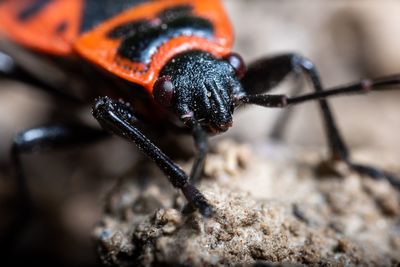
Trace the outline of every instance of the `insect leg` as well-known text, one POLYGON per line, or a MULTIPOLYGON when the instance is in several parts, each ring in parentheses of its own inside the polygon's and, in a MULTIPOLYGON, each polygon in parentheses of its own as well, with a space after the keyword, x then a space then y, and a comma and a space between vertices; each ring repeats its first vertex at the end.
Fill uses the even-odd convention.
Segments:
POLYGON ((192 128, 192 133, 195 143, 197 151, 197 155, 191 170, 190 176, 190 180, 191 184, 196 184, 201 181, 200 180, 204 165, 206 156, 208 151, 208 136, 206 132, 204 130, 197 122, 193 120, 193 123, 188 123, 192 125, 187 125, 192 128))
POLYGON ((28 192, 26 184, 26 181, 21 163, 20 155, 26 153, 30 153, 81 145, 93 143, 108 136, 106 132, 86 126, 78 125, 53 124, 51 125, 29 129, 16 135, 14 139, 11 151, 11 156, 17 179, 18 191, 23 195, 28 196, 28 192))
MULTIPOLYGON (((293 68, 290 63, 290 57, 287 55, 278 55, 278 56, 263 58, 256 61, 250 64, 246 73, 242 80, 244 87, 248 94, 263 94, 272 90, 290 74, 294 74, 296 84, 290 91, 290 95, 295 95, 301 92, 303 85, 303 81, 300 76, 300 72, 293 72, 293 68), (263 76, 263 80, 259 78, 263 76)), ((287 124, 290 118, 293 109, 286 109, 280 114, 272 127, 270 137, 276 140, 281 140, 285 132, 287 124)))
POLYGON ((119 101, 115 101, 107 97, 98 98, 93 109, 93 114, 103 128, 136 144, 140 150, 146 154, 149 158, 153 160, 156 164, 167 176, 173 186, 181 190, 186 198, 189 202, 190 207, 198 209, 203 216, 211 216, 212 212, 212 208, 202 193, 194 186, 190 183, 190 179, 181 168, 177 165, 138 129, 135 125, 138 121, 133 111, 128 104, 119 101))
MULTIPOLYGON (((270 138, 278 141, 282 140, 286 131, 286 127, 288 124, 293 111, 293 109, 284 109, 281 114, 279 114, 277 119, 273 126, 272 125, 272 130, 270 134, 270 138)), ((301 80, 302 79, 298 79, 299 84, 294 87, 290 90, 291 95, 295 95, 299 93, 302 89, 302 86, 300 82, 301 80)))
POLYGON ((106 132, 83 125, 73 125, 56 124, 52 125, 34 128, 27 130, 16 135, 13 142, 11 150, 11 160, 15 174, 16 192, 16 214, 6 235, 2 237, 0 248, 12 249, 19 238, 23 233, 24 228, 28 225, 35 212, 32 203, 26 176, 24 173, 21 158, 21 154, 38 152, 92 143, 109 136, 106 132))
MULTIPOLYGON (((344 161, 349 167, 358 172, 369 176, 373 178, 385 178, 395 186, 400 188, 400 183, 395 176, 376 168, 359 164, 353 163, 350 159, 349 151, 337 127, 332 113, 325 97, 332 95, 344 93, 351 93, 362 92, 372 90, 381 90, 387 88, 387 86, 400 84, 398 77, 390 78, 385 78, 373 80, 368 80, 348 86, 341 87, 328 91, 324 90, 317 71, 313 63, 304 57, 295 54, 281 55, 276 67, 278 69, 277 73, 284 73, 284 70, 290 69, 294 72, 300 72, 310 79, 316 93, 304 96, 290 98, 286 96, 272 95, 261 94, 264 92, 260 89, 261 82, 255 90, 245 88, 247 95, 243 97, 242 101, 270 107, 283 107, 289 104, 295 104, 303 102, 308 98, 313 99, 318 99, 322 114, 329 147, 331 152, 331 162, 338 160, 344 161)), ((256 73, 262 77, 261 72, 263 70, 256 68, 253 73, 251 66, 249 69, 250 73, 249 76, 254 78, 256 73)), ((252 84, 246 82, 247 78, 245 76, 244 85, 248 86, 252 84)), ((253 84, 257 87, 257 80, 253 84)), ((270 71, 265 69, 265 72, 270 71)), ((268 86, 266 91, 269 90, 268 86)))

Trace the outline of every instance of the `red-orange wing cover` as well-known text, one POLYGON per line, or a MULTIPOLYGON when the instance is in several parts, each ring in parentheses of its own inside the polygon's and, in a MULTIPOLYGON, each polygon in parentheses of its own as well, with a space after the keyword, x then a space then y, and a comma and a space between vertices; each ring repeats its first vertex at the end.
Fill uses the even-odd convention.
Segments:
POLYGON ((84 16, 83 9, 86 0, 2 0, 0 4, 0 33, 4 34, 9 38, 22 45, 45 53, 65 56, 76 52, 85 59, 117 76, 129 81, 143 86, 150 92, 161 68, 175 55, 182 52, 195 49, 206 51, 220 57, 230 52, 233 40, 233 35, 230 23, 220 1, 216 0, 152 0, 144 1, 113 16, 106 19, 85 33, 80 33, 81 24, 84 16), (108 33, 117 27, 126 23, 142 20, 155 20, 157 14, 164 10, 184 5, 190 5, 194 15, 208 20, 213 25, 213 35, 211 39, 198 36, 181 35, 170 39, 157 48, 149 63, 133 61, 119 56, 117 52, 122 40, 107 38, 108 33))
POLYGON ((182 52, 195 49, 200 49, 211 53, 217 56, 223 56, 230 52, 233 40, 232 28, 220 1, 214 0, 155 0, 144 3, 126 11, 106 21, 91 31, 85 34, 78 39, 74 46, 77 52, 83 57, 97 65, 124 79, 143 86, 150 92, 161 68, 165 65, 165 63, 175 55, 182 52), (107 38, 107 33, 119 26, 129 22, 143 20, 150 20, 154 19, 156 14, 166 9, 189 4, 193 9, 194 15, 204 18, 211 22, 214 28, 213 35, 211 39, 193 36, 187 36, 183 35, 173 38, 159 46, 148 64, 141 62, 135 62, 125 58, 121 58, 117 53, 121 40, 107 38))
POLYGON ((72 53, 72 43, 77 39, 81 17, 82 1, 80 0, 15 0, 4 0, 0 2, 0 32, 8 38, 26 47, 49 54, 60 55, 67 55, 72 53))

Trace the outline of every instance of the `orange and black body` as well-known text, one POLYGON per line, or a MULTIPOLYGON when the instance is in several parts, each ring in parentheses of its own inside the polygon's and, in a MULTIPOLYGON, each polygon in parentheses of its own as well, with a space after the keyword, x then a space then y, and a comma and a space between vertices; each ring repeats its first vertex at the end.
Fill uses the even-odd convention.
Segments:
MULTIPOLYGON (((95 80, 110 80, 115 82, 104 84, 112 98, 106 97, 100 87, 89 83, 85 90, 100 97, 94 100, 93 115, 104 129, 135 143, 169 178, 173 186, 180 189, 189 202, 185 211, 199 210, 205 216, 212 215, 212 207, 194 184, 199 180, 208 148, 208 135, 224 132, 232 126, 234 109, 241 104, 253 104, 273 108, 281 108, 318 99, 324 120, 332 159, 341 160, 355 171, 377 178, 385 178, 398 188, 400 184, 394 176, 373 167, 352 163, 347 148, 336 126, 328 104, 325 98, 329 96, 385 89, 388 85, 399 85, 400 80, 398 76, 363 81, 325 91, 313 62, 295 53, 257 60, 246 69, 240 56, 231 52, 233 37, 231 26, 220 1, 216 0, 1 0, 0 5, 0 34, 23 47, 54 59, 59 62, 72 62, 79 73, 82 66, 87 65, 95 75, 95 80), (162 118, 161 114, 169 114, 162 119, 172 118, 190 131, 194 139, 198 153, 189 176, 144 135, 137 123, 143 113, 152 118, 162 118), (270 91, 290 73, 301 73, 311 81, 315 92, 301 96, 271 95, 270 91), (135 95, 146 95, 148 100, 143 100, 135 95)), ((97 140, 102 137, 104 132, 65 126, 54 126, 25 131, 15 138, 13 148, 14 164, 19 167, 19 154, 52 146, 76 144, 97 140)), ((18 75, 12 66, 1 66, 11 58, 0 51, 0 73, 10 77, 19 77, 29 82, 34 78, 26 79, 24 71, 18 75)), ((18 171, 21 190, 24 194, 22 172, 18 171)), ((81 72, 84 80, 86 72, 81 72)))
POLYGON ((227 17, 219 1, 210 0, 76 0, 7 0, 0 3, 0 32, 8 38, 23 46, 42 53, 62 57, 74 57, 91 63, 114 75, 141 86, 151 93, 154 84, 162 67, 171 59, 178 54, 190 50, 200 50, 208 52, 218 57, 222 57, 230 52, 233 40, 232 31, 227 17))
MULTIPOLYGON (((210 213, 210 208, 202 194, 190 183, 186 174, 163 153, 134 126, 137 118, 163 126, 166 120, 185 128, 192 132, 200 153, 192 172, 192 182, 199 177, 207 150, 207 133, 216 133, 226 131, 232 124, 232 114, 237 96, 242 95, 242 88, 238 78, 243 74, 244 70, 240 57, 230 53, 233 42, 233 35, 230 23, 220 1, 211 0, 12 0, 2 0, 0 4, 0 36, 54 63, 64 70, 71 70, 87 81, 85 99, 94 103, 92 96, 104 96, 96 100, 93 113, 104 129, 122 136, 136 143, 171 179, 172 184, 181 189, 190 202, 205 215, 210 213), (109 98, 104 95, 122 99, 130 105, 109 98)), ((38 140, 29 139, 29 130, 18 136, 15 141, 15 154, 32 151, 46 142, 54 143, 54 139, 61 139, 63 144, 86 140, 96 140, 103 134, 93 134, 92 130, 84 133, 82 138, 72 138, 76 131, 45 127, 36 130, 43 133, 38 140), (97 137, 87 137, 88 133, 97 137)), ((6 74, 39 85, 47 86, 30 75, 30 71, 19 70, 6 74)), ((23 68, 25 63, 14 61, 23 68)), ((76 88, 65 89, 71 92, 76 88)), ((0 50, 0 60, 3 55, 0 50)))

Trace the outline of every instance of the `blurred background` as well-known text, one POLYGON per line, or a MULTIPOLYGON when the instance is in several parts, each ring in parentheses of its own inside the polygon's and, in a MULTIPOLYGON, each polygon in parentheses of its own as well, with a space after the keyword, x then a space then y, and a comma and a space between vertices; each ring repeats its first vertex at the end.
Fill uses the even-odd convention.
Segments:
MULTIPOLYGON (((387 0, 341 1, 305 0, 290 1, 256 0, 224 0, 225 5, 234 27, 236 39, 234 50, 240 53, 247 62, 262 57, 288 52, 297 52, 311 59, 318 68, 324 83, 328 87, 355 81, 366 77, 371 78, 400 72, 400 17, 400 2, 387 0)), ((24 256, 32 261, 47 261, 68 266, 93 266, 97 264, 94 248, 90 237, 93 226, 100 217, 104 196, 122 173, 127 172, 137 158, 137 148, 120 140, 114 138, 100 144, 79 149, 23 156, 25 169, 28 174, 34 205, 40 212, 23 234, 10 255, 24 256)), ((331 102, 340 127, 349 145, 355 149, 367 147, 378 153, 390 153, 399 156, 400 144, 397 131, 400 127, 400 90, 367 95, 335 98, 331 102)), ((4 231, 12 219, 13 183, 8 155, 12 138, 19 131, 50 121, 54 110, 59 110, 63 106, 53 105, 50 97, 25 85, 0 79, 0 219, 0 231, 4 231)), ((294 108, 283 142, 293 146, 322 147, 325 143, 319 112, 315 102, 294 108)), ((233 128, 227 134, 213 139, 233 137, 244 142, 253 143, 266 139, 280 111, 253 107, 248 107, 236 113, 233 128)), ((83 110, 84 117, 91 121, 90 108, 83 110)), ((283 92, 292 85, 286 83, 275 92, 283 92)))
MULTIPOLYGON (((316 64, 325 86, 329 87, 347 83, 364 78, 371 78, 400 72, 400 55, 398 50, 400 43, 400 25, 397 21, 400 4, 395 1, 279 1, 227 1, 225 5, 232 17, 236 35, 235 50, 241 53, 248 62, 260 57, 289 52, 297 52, 309 58, 316 64)), ((382 94, 373 94, 365 96, 335 98, 331 101, 341 129, 350 145, 354 147, 367 145, 399 152, 400 144, 396 130, 400 125, 399 115, 398 92, 387 92, 382 94)), ((315 104, 311 103, 295 108, 285 140, 288 144, 307 145, 320 145, 324 143, 319 113, 315 104)), ((248 140, 263 138, 270 128, 266 121, 273 118, 276 111, 266 110, 256 107, 250 107, 236 116, 234 133, 248 140), (246 126, 246 122, 251 123, 251 127, 246 126)))

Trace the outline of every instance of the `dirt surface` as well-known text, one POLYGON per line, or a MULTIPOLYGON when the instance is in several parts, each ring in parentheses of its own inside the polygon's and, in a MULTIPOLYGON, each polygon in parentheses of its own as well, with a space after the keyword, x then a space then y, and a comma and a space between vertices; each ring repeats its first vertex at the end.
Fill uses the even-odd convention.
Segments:
MULTIPOLYGON (((105 202, 105 214, 95 229, 94 234, 102 260, 106 263, 121 266, 226 266, 271 263, 300 264, 318 266, 392 266, 400 264, 400 209, 399 194, 387 181, 377 181, 351 172, 342 166, 337 166, 341 176, 317 174, 315 167, 324 154, 314 150, 308 151, 291 149, 275 144, 263 144, 255 148, 224 140, 208 159, 205 169, 205 177, 200 187, 215 208, 215 215, 207 220, 198 214, 182 215, 180 211, 185 203, 180 194, 175 191, 152 165, 143 166, 122 178, 105 202)), ((377 162, 394 172, 400 173, 394 159, 378 157, 371 151, 363 151, 357 158, 371 162, 377 162)))
MULTIPOLYGON (((367 260, 375 253, 381 257, 398 247, 397 196, 385 183, 378 183, 368 179, 362 180, 352 173, 343 179, 338 178, 322 180, 315 178, 311 168, 324 157, 319 149, 326 144, 317 105, 309 103, 295 108, 283 140, 288 147, 264 144, 280 111, 251 106, 236 112, 232 129, 217 139, 232 138, 250 145, 247 164, 238 167, 235 154, 222 152, 210 156, 207 171, 209 177, 204 180, 203 189, 222 214, 232 215, 226 205, 236 206, 238 211, 253 209, 259 211, 257 218, 271 220, 260 208, 262 204, 281 216, 281 222, 295 222, 301 226, 303 242, 293 243, 306 250, 306 233, 314 233, 326 242, 314 247, 314 263, 319 255, 324 261, 328 254, 317 255, 322 247, 333 257, 332 246, 342 236, 364 248, 374 240, 372 249, 363 248, 356 251, 367 251, 367 260), (303 221, 293 215, 293 210, 298 210, 303 221), (310 147, 320 147, 316 150, 306 151, 310 147), (390 233, 393 241, 388 242, 390 233)), ((234 28, 235 36, 234 51, 239 52, 248 63, 258 58, 288 52, 297 52, 310 58, 317 66, 325 86, 329 87, 368 77, 374 77, 400 72, 400 40, 399 1, 386 0, 342 1, 307 0, 223 0, 234 28)), ((116 178, 138 163, 139 152, 135 146, 117 138, 97 145, 42 154, 24 155, 23 162, 32 194, 32 201, 37 211, 36 217, 29 221, 27 229, 21 233, 16 245, 7 245, 14 250, 8 254, 15 265, 35 264, 58 266, 98 266, 97 255, 91 237, 93 225, 101 219, 104 196, 115 183, 116 178)), ((400 119, 399 90, 368 95, 337 98, 330 100, 340 128, 350 148, 357 152, 355 156, 366 162, 373 162, 399 174, 399 143, 400 119)), ((0 79, 0 239, 9 232, 11 221, 15 214, 15 183, 9 153, 13 136, 25 129, 53 122, 63 114, 64 119, 70 119, 70 110, 41 91, 18 83, 0 79)), ((175 193, 164 177, 150 165, 139 173, 132 170, 115 190, 108 211, 111 217, 105 221, 107 228, 97 228, 97 236, 104 230, 114 227, 123 233, 129 229, 139 234, 134 226, 140 222, 150 230, 163 228, 154 226, 155 211, 162 207, 168 211, 172 206, 180 211, 183 201, 179 197, 174 207, 170 195, 175 193), (142 213, 128 211, 127 207, 133 203, 142 213), (138 188, 139 181, 148 187, 141 194, 138 188), (146 201, 137 200, 138 194, 146 201), (146 203, 147 207, 140 207, 141 203, 146 203), (121 193, 126 199, 121 202, 121 193)), ((171 225, 176 228, 170 236, 160 233, 140 240, 155 240, 176 236, 180 229, 189 229, 187 217, 179 217, 180 222, 171 225)), ((90 105, 81 113, 83 121, 97 125, 90 113, 90 105)), ((133 252, 132 243, 127 242, 127 253, 113 257, 121 263, 133 263, 130 259, 122 260, 122 256, 133 252)), ((293 83, 287 82, 272 93, 279 94, 292 87, 293 83)), ((217 217, 198 224, 215 223, 226 225, 217 217)), ((256 261, 247 249, 245 262, 256 261)), ((152 259, 162 261, 168 257, 160 254, 152 259)), ((200 240, 207 235, 194 233, 192 236, 200 240)), ((282 223, 282 235, 290 235, 282 223)), ((105 244, 109 242, 107 230, 103 236, 105 244)), ((154 251, 154 242, 150 241, 148 251, 154 251)), ((301 260, 297 249, 292 257, 301 260)), ((217 261, 229 258, 218 254, 217 261)), ((201 222, 199 217, 193 216, 193 221, 201 222)), ((173 238, 171 248, 177 248, 173 238)), ((109 257, 106 249, 101 255, 109 257)), ((389 255, 384 262, 395 257, 389 255)), ((186 150, 194 150, 191 144, 186 150)), ((251 229, 260 229, 252 224, 251 229)), ((190 164, 183 164, 188 170, 190 164)), ((180 256, 191 254, 182 252, 180 256)))

